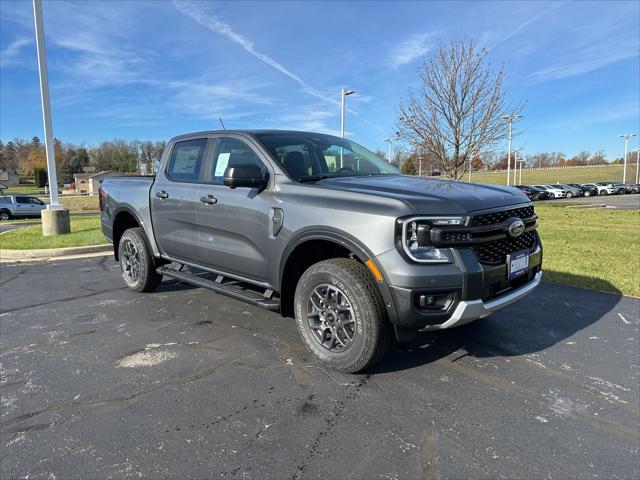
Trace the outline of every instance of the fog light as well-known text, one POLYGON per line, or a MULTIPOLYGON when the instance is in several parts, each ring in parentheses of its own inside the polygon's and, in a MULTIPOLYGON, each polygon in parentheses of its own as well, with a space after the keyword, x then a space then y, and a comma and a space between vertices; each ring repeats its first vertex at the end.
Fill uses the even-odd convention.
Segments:
POLYGON ((452 292, 447 293, 441 293, 433 294, 429 293, 417 295, 417 306, 419 309, 434 310, 447 310, 453 300, 454 296, 452 292))

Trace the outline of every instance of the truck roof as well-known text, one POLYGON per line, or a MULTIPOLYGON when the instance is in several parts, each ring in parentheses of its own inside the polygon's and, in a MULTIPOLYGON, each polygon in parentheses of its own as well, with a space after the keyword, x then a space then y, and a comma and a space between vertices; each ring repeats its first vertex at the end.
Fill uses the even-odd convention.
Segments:
POLYGON ((182 134, 172 138, 171 141, 183 138, 184 137, 191 137, 199 135, 224 134, 243 134, 248 135, 271 134, 275 134, 277 133, 282 134, 293 133, 297 134, 306 133, 306 134, 311 133, 322 135, 330 135, 319 132, 313 132, 297 130, 266 129, 227 129, 223 130, 214 130, 202 131, 182 134))

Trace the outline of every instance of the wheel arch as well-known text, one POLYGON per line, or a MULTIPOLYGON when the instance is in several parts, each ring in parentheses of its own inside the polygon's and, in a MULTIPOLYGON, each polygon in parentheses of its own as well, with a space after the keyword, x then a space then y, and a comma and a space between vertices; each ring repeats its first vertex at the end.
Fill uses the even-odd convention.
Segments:
POLYGON ((141 228, 142 234, 149 252, 152 252, 151 246, 142 222, 136 211, 129 207, 125 206, 121 206, 113 213, 112 232, 112 237, 114 249, 114 256, 116 260, 119 260, 119 243, 123 233, 130 228, 141 228))
MULTIPOLYGON (((347 233, 339 230, 324 227, 322 228, 311 228, 297 234, 289 241, 282 254, 276 283, 279 287, 281 299, 281 313, 286 316, 293 314, 293 302, 295 290, 300 277, 308 267, 317 262, 331 258, 353 258, 370 268, 367 264, 367 260, 373 262, 374 256, 365 246, 354 237, 347 233)), ((385 275, 380 265, 375 264, 383 278, 376 282, 389 311, 391 307, 390 293, 384 281, 385 275)))

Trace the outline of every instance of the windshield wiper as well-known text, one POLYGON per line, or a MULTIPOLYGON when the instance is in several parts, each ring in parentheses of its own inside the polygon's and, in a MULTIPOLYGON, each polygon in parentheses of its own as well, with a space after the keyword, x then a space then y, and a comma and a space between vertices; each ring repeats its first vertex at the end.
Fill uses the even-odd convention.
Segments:
POLYGON ((321 180, 332 177, 333 176, 327 175, 316 175, 312 176, 308 176, 297 178, 297 181, 302 182, 318 181, 321 180))

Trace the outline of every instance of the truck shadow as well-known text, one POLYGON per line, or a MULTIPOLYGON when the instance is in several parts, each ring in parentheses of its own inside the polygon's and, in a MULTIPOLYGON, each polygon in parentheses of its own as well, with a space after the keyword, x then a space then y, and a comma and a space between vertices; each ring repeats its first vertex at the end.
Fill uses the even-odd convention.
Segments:
POLYGON ((462 356, 471 356, 481 358, 500 356, 516 356, 539 352, 567 339, 576 333, 599 321, 617 305, 621 298, 621 293, 607 281, 550 271, 552 279, 562 277, 571 283, 597 285, 603 289, 615 291, 619 293, 605 293, 552 283, 543 283, 538 289, 522 300, 489 317, 458 328, 431 332, 420 332, 414 341, 408 344, 394 346, 381 362, 368 373, 379 373, 406 370, 433 362, 458 352, 462 356))

